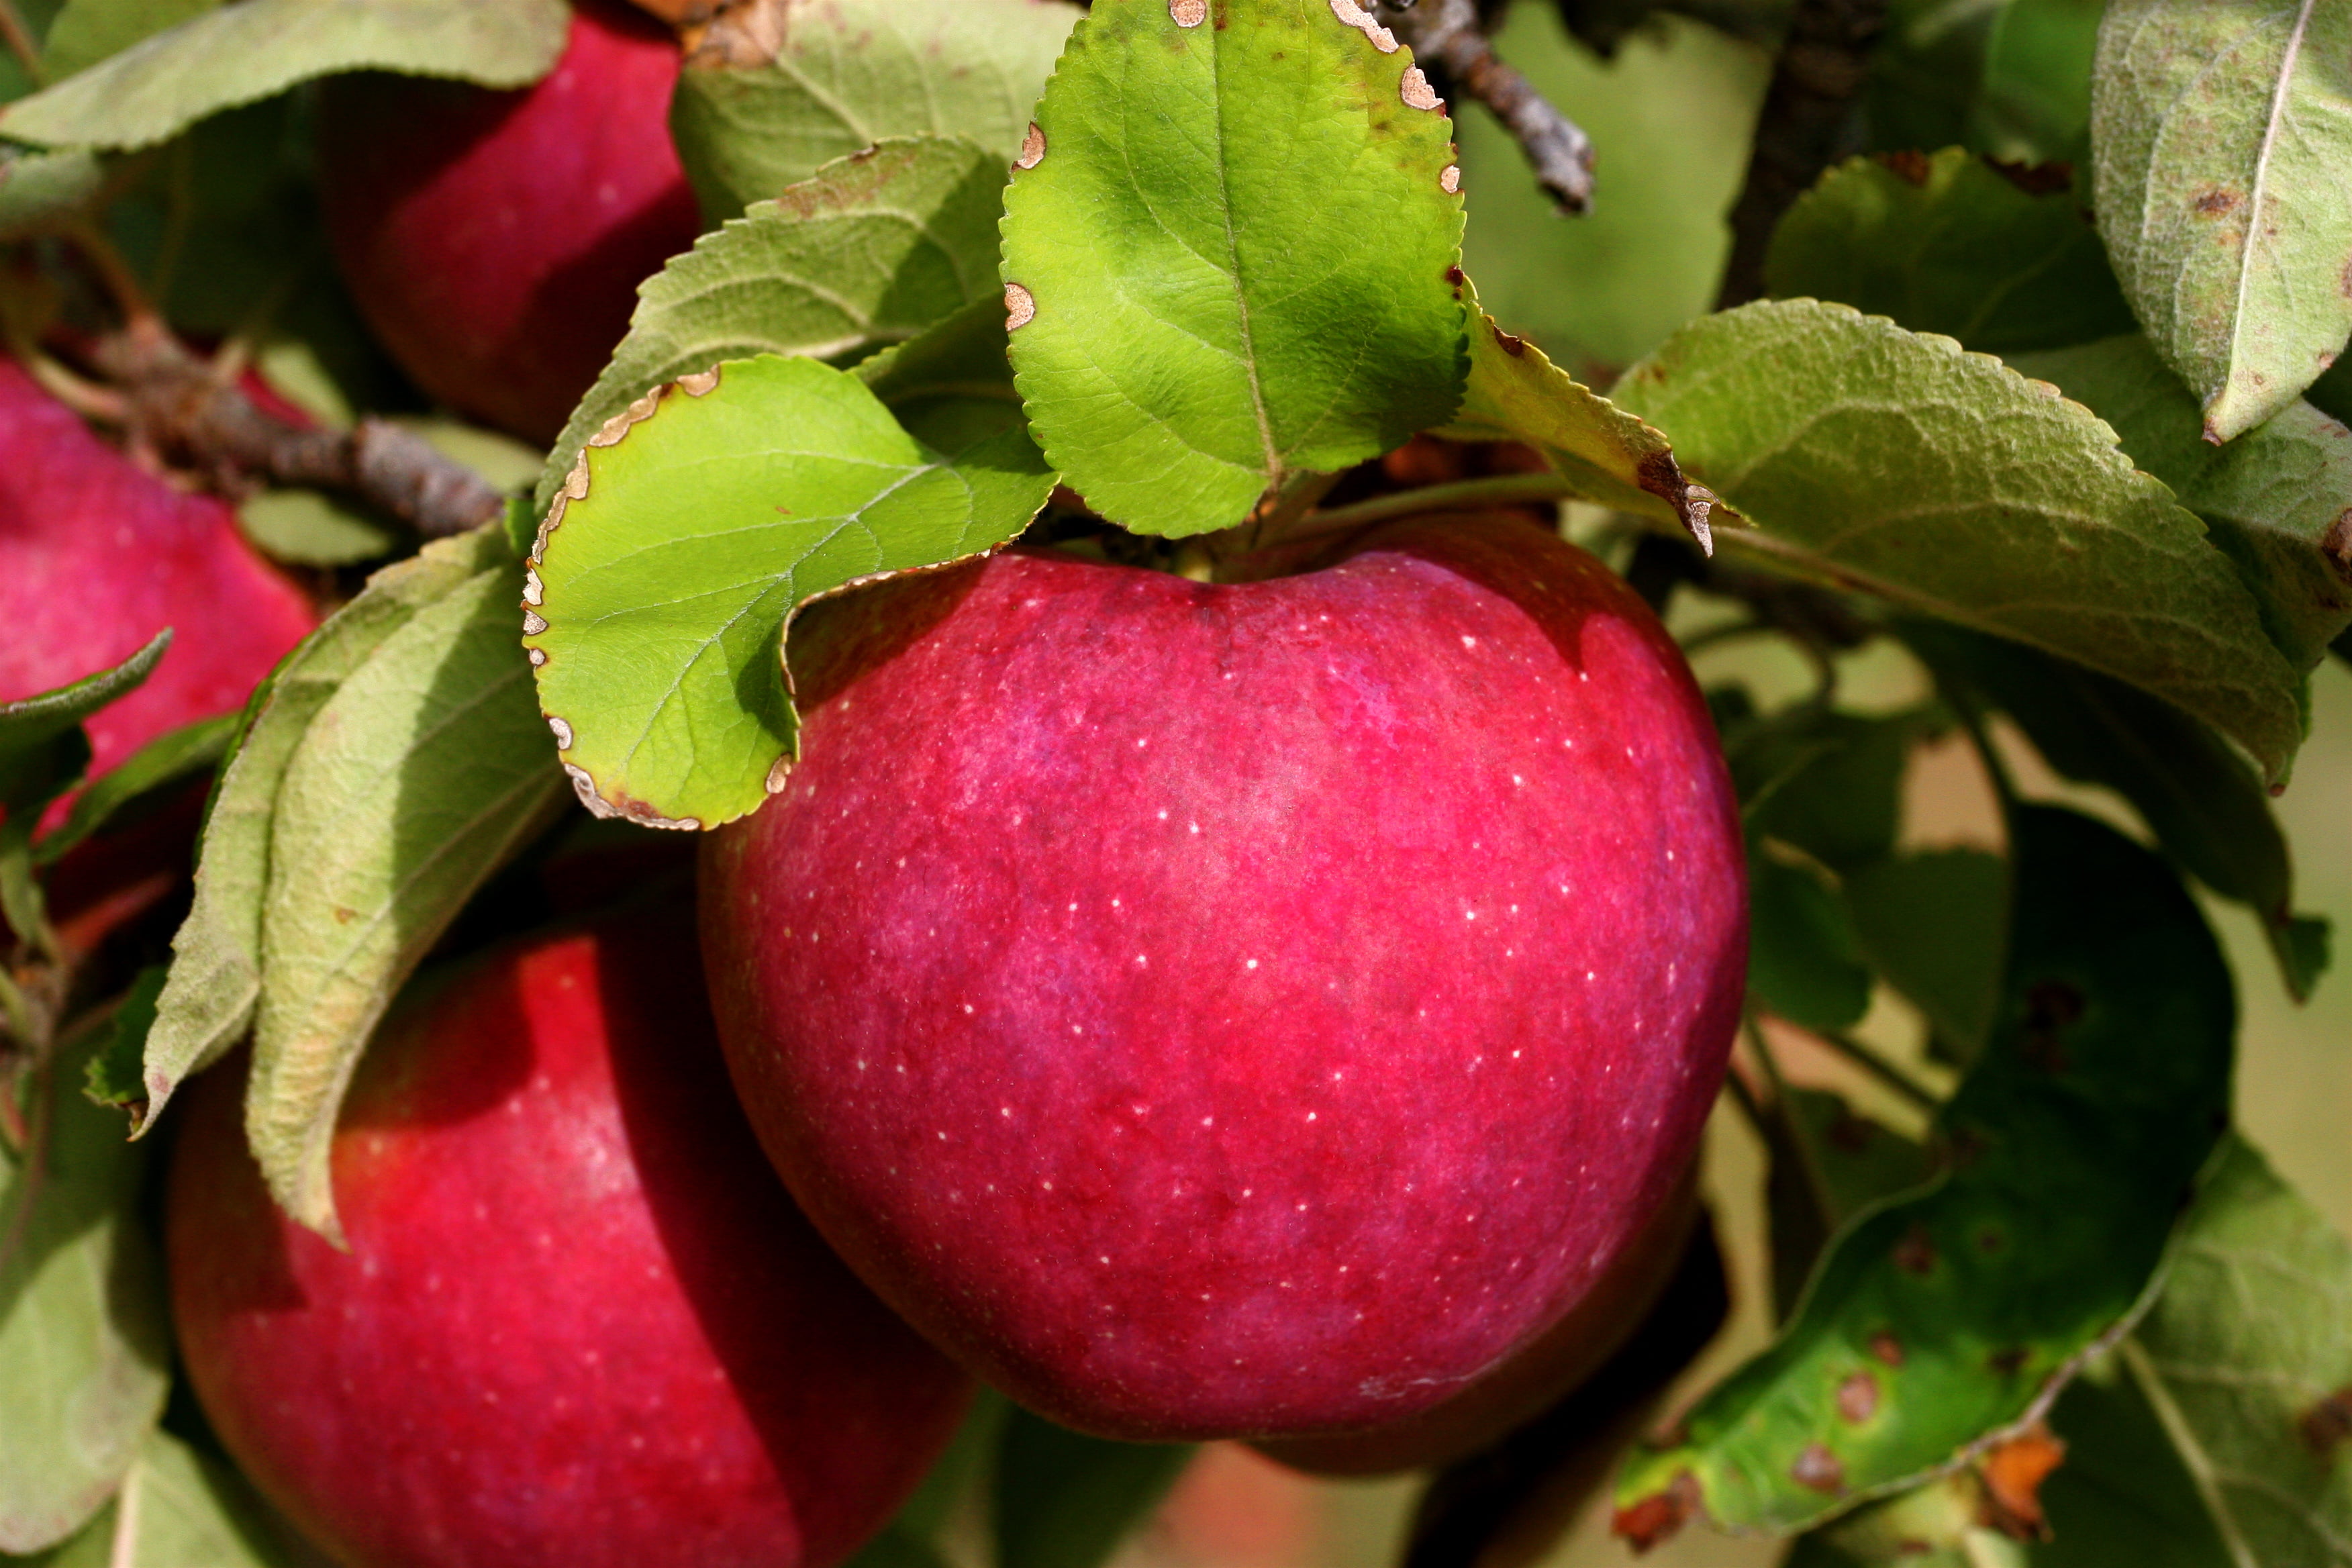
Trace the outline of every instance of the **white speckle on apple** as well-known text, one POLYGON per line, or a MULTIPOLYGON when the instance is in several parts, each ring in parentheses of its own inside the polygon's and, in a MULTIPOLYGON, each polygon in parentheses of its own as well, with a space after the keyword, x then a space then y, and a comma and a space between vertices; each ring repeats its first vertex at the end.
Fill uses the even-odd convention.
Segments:
POLYGON ((1477 645, 1476 639, 1474 636, 1463 635, 1460 638, 1462 646, 1466 649, 1475 649, 1477 645))
POLYGON ((967 1003, 963 1005, 963 1010, 966 1015, 971 1015, 974 1011, 972 1005, 967 1003))
POLYGON ((1259 967, 1259 963, 1255 958, 1245 959, 1245 968, 1254 971, 1259 967))

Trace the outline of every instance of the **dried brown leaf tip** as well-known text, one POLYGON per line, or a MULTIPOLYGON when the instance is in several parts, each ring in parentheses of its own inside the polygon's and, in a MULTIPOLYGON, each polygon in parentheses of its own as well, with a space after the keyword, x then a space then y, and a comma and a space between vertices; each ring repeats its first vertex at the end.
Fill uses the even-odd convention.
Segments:
POLYGON ((1979 1458, 1978 1468, 1984 1486, 1983 1524, 2016 1540, 2047 1539, 2050 1534, 2038 1488, 2063 1461, 2067 1446, 2038 1422, 2033 1426, 1994 1446, 1979 1458))
POLYGON ((1644 1552, 1675 1534, 1699 1511, 1704 1497, 1694 1475, 1687 1469, 1678 1472, 1667 1488, 1616 1510, 1612 1522, 1612 1533, 1627 1541, 1636 1552, 1644 1552))
POLYGON ((1010 283, 1005 286, 1004 294, 1008 331, 1017 331, 1034 320, 1036 314, 1036 308, 1034 297, 1026 288, 1017 283, 1010 283))

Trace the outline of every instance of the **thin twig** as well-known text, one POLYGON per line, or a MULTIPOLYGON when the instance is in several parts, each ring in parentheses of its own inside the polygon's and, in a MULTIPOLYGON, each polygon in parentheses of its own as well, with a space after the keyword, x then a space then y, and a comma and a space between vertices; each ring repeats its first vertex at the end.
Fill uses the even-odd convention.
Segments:
POLYGON ((33 86, 37 89, 47 84, 47 78, 41 62, 39 52, 32 38, 28 28, 11 0, 0 0, 0 40, 16 58, 33 86))
POLYGON ((1283 544, 1340 534, 1374 522, 1438 511, 1523 502, 1563 500, 1575 493, 1562 476, 1550 473, 1493 476, 1400 491, 1309 514, 1273 543, 1283 544))
POLYGON ((1447 84, 1456 85, 1480 101, 1516 137, 1539 184, 1566 213, 1580 214, 1589 209, 1593 191, 1593 152, 1589 137, 1513 68, 1496 56, 1472 0, 1382 1, 1389 11, 1403 10, 1391 27, 1424 66, 1433 66, 1447 84))
POLYGON ((1873 46, 1885 25, 1887 0, 1797 0, 1759 121, 1750 163, 1731 218, 1733 244, 1717 306, 1726 310, 1762 296, 1765 254, 1778 221, 1838 155, 1850 109, 1868 79, 1873 46))
POLYGON ((1808 1032, 1908 1100, 1931 1111, 1941 1106, 1944 1099, 1878 1051, 1861 1041, 1834 1030, 1811 1028, 1808 1032))

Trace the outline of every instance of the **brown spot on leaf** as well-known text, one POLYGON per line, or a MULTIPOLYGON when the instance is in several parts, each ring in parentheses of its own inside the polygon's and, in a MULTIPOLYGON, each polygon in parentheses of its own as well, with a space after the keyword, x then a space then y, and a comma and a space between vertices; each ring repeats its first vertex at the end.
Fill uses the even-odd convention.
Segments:
POLYGON ((1026 170, 1035 167, 1045 154, 1046 147, 1045 138, 1041 127, 1033 121, 1029 126, 1018 156, 1014 159, 1014 167, 1026 170))
POLYGON ((2352 582, 2352 508, 2348 508, 2337 515, 2323 537, 2319 547, 2338 576, 2352 582))
POLYGON ((1843 1493, 1845 1485, 1843 1464, 1826 1446, 1817 1441, 1807 1445, 1791 1465, 1790 1474, 1799 1485, 1832 1496, 1843 1493))
POLYGON ((1445 275, 1449 283, 1457 289, 1466 283, 1466 276, 1458 264, 1448 268, 1445 275))
POLYGON ((1895 1247, 1892 1256, 1896 1267, 1910 1274, 1923 1276, 1933 1271, 1937 1260, 1937 1253, 1932 1238, 1922 1224, 1915 1223, 1895 1247))
POLYGON ((1645 1552, 1675 1534, 1698 1512, 1703 1499, 1697 1480, 1688 1469, 1678 1472, 1666 1488, 1614 1512, 1612 1528, 1613 1533, 1628 1541, 1636 1552, 1645 1552))
POLYGON ((1873 1334, 1868 1342, 1869 1352, 1881 1363, 1890 1367, 1900 1368, 1905 1363, 1906 1357, 1901 1342, 1891 1331, 1882 1330, 1873 1334))
POLYGON ((1859 1423, 1869 1419, 1878 1408, 1880 1392, 1877 1381, 1871 1373, 1864 1371, 1851 1374, 1840 1384, 1836 1394, 1836 1404, 1840 1415, 1849 1422, 1859 1423))
POLYGON ((2348 1385, 2317 1403, 2299 1418, 2296 1427, 2304 1442, 2324 1460, 2335 1461, 2352 1440, 2352 1385, 2348 1385))
POLYGON ((1975 1244, 1979 1253, 1990 1256, 2001 1251, 2007 1244, 2007 1238, 2004 1233, 1996 1226, 1988 1226, 1979 1229, 1975 1238, 1975 1244))
POLYGON ((1170 15, 1178 26, 1185 28, 1198 27, 1206 18, 1208 8, 1207 0, 1170 0, 1169 8, 1170 15))
POLYGON ((358 918, 359 910, 349 907, 335 904, 331 911, 333 917, 339 924, 347 924, 358 918))
POLYGON ((2217 187, 2199 195, 2191 203, 2192 210, 2200 216, 2217 217, 2226 215, 2239 205, 2242 198, 2236 193, 2217 187))
POLYGON ((2081 1020, 2087 1008, 2087 999, 2078 986, 2067 981, 2045 980, 2033 983, 2025 992, 2025 1016, 2023 1025, 2022 1055, 2028 1065, 2053 1074, 2065 1072, 2067 1065, 2061 1040, 2064 1031, 2081 1020))
POLYGON ((1995 1374, 2006 1378, 2014 1376, 2025 1366, 2031 1352, 2026 1347, 2018 1346, 1996 1352, 1987 1357, 1987 1365, 1995 1374))
POLYGON ((2040 1486, 2063 1461, 2067 1446, 2039 1422, 2025 1431, 1994 1446, 1978 1460, 1978 1469, 1985 1487, 1982 1523, 2014 1540, 2046 1540, 2051 1535, 2038 1494, 2040 1486))
POLYGON ((1925 153, 1914 150, 1904 150, 1877 154, 1876 161, 1906 183, 1916 187, 1925 187, 1932 171, 1932 162, 1925 153))
POLYGON ((1987 166, 2026 195, 2037 196, 2072 190, 2074 182, 2073 164, 2061 161, 2034 163, 1988 157, 1984 161, 1987 166))
POLYGON ((1496 325, 1491 328, 1498 345, 1507 353, 1514 357, 1523 357, 1527 350, 1526 341, 1507 331, 1496 325))
MULTIPOLYGON (((2352 258, 2348 258, 2339 276, 2339 294, 2347 299, 2352 299, 2352 258)), ((2328 362, 2332 364, 2335 356, 2331 354, 2328 362)))

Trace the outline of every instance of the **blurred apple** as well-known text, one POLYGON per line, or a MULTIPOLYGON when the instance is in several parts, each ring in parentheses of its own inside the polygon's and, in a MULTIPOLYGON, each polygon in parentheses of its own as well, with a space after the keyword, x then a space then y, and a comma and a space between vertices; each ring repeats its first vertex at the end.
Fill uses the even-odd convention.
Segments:
POLYGON ((707 847, 704 942, 730 1063, 764 1145, 818 1226, 886 1300, 982 1375, 1057 1421, 1112 1437, 1306 1436, 1382 1428, 1445 1404, 1572 1316, 1676 1197, 1724 1067, 1742 990, 1746 921, 1739 825, 1713 727, 1678 651, 1643 604, 1598 561, 1520 520, 1452 516, 1379 531, 1325 571, 1231 586, 1024 550, 840 600, 799 644, 804 757, 778 796, 707 847))
POLYGON ((323 212, 341 272, 380 341, 424 392, 458 410, 539 445, 551 442, 625 331, 639 283, 697 238, 700 216, 670 140, 667 115, 681 58, 672 31, 618 0, 577 0, 567 48, 551 74, 529 89, 500 92, 456 82, 372 72, 331 79, 320 89, 319 142, 323 212))
POLYGON ((225 1445, 267 1496, 346 1568, 831 1568, 880 1526, 951 1436, 970 1391, 962 1375, 891 1315, 824 1248, 768 1169, 732 1101, 703 999, 687 909, 676 899, 503 946, 420 988, 363 1059, 335 1137, 332 1165, 349 1253, 293 1225, 274 1209, 243 1142, 237 1074, 216 1070, 198 1084, 170 1173, 167 1227, 174 1317, 191 1381, 225 1445))

